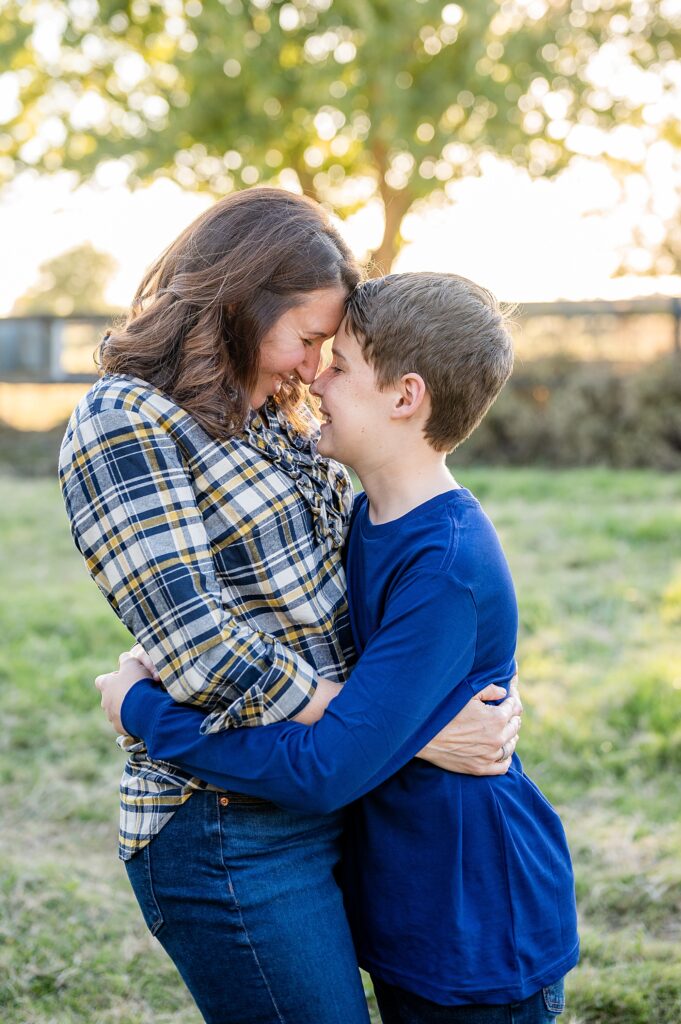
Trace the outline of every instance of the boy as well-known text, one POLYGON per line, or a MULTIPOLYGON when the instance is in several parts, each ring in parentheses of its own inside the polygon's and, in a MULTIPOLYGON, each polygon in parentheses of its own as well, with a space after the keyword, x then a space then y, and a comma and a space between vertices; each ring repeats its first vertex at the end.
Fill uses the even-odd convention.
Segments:
POLYGON ((355 468, 366 491, 356 499, 346 553, 348 593, 354 639, 360 659, 346 686, 314 726, 290 723, 201 736, 202 712, 176 704, 133 670, 120 714, 127 732, 144 739, 153 758, 172 762, 223 788, 267 798, 290 808, 323 814, 356 800, 348 814, 343 876, 347 907, 361 965, 371 972, 384 1024, 447 1022, 545 1022, 562 1011, 562 979, 579 957, 573 882, 565 835, 555 812, 524 773, 517 756, 506 776, 476 777, 442 771, 414 758, 426 742, 490 681, 507 685, 514 674, 517 610, 509 571, 494 530, 472 494, 452 481, 444 459, 478 424, 512 371, 512 343, 496 301, 484 289, 451 274, 403 274, 366 283, 350 297, 344 322, 334 341, 332 365, 312 385, 324 416, 318 450, 355 468))

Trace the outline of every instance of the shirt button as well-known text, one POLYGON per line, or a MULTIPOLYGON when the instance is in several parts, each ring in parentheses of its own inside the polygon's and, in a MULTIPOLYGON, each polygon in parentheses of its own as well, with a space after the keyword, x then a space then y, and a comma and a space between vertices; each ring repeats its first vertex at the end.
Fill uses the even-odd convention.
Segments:
POLYGON ((229 798, 225 796, 224 796, 220 798, 219 802, 221 806, 225 807, 229 805, 229 798))

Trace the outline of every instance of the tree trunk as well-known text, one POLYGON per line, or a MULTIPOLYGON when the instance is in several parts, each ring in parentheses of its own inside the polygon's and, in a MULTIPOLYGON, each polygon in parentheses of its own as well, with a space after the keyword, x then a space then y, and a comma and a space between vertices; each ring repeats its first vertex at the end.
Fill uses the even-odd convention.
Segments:
POLYGON ((295 168, 303 193, 310 198, 320 201, 314 185, 314 174, 309 171, 301 161, 295 168))
MULTIPOLYGON (((370 277, 377 277, 389 273, 392 264, 399 250, 401 241, 399 231, 403 218, 412 204, 414 197, 410 189, 394 190, 387 185, 384 178, 385 163, 384 154, 378 151, 376 146, 374 151, 378 165, 380 186, 379 191, 385 211, 385 225, 382 239, 377 249, 370 254, 367 270, 370 277)), ((321 198, 314 186, 314 175, 302 163, 296 165, 295 169, 304 194, 320 202, 321 198)))
POLYGON ((371 277, 377 277, 389 273, 400 247, 400 227, 403 219, 413 201, 413 196, 410 189, 395 190, 386 185, 385 181, 381 178, 380 194, 383 201, 385 214, 385 226, 382 240, 378 248, 372 253, 368 269, 371 277))

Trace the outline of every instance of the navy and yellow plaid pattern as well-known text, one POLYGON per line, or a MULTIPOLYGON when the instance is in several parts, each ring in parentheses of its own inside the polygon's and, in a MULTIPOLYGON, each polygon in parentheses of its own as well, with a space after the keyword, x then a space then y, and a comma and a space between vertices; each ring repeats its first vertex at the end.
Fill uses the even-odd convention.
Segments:
MULTIPOLYGON (((315 520, 333 495, 337 522, 347 529, 352 493, 346 474, 335 464, 319 458, 308 440, 293 434, 271 402, 255 417, 244 434, 222 443, 211 439, 187 413, 147 383, 126 376, 105 376, 84 396, 69 423, 60 454, 60 481, 74 539, 95 582, 125 625, 150 654, 170 695, 179 702, 188 702, 210 712, 204 728, 209 732, 231 727, 263 725, 295 716, 310 700, 319 675, 343 682, 353 653, 340 551, 329 530, 314 530, 315 520)), ((142 743, 127 736, 121 744, 130 753, 121 784, 120 857, 127 860, 150 840, 195 789, 213 788, 170 765, 151 762, 142 743)))

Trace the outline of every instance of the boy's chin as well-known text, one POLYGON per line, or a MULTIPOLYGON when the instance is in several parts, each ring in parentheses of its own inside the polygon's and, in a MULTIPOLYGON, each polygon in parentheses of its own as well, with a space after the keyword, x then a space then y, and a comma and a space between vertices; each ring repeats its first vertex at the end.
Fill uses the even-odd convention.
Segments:
POLYGON ((338 459, 332 439, 329 435, 331 431, 327 428, 322 430, 317 445, 317 449, 320 455, 327 457, 338 459))

